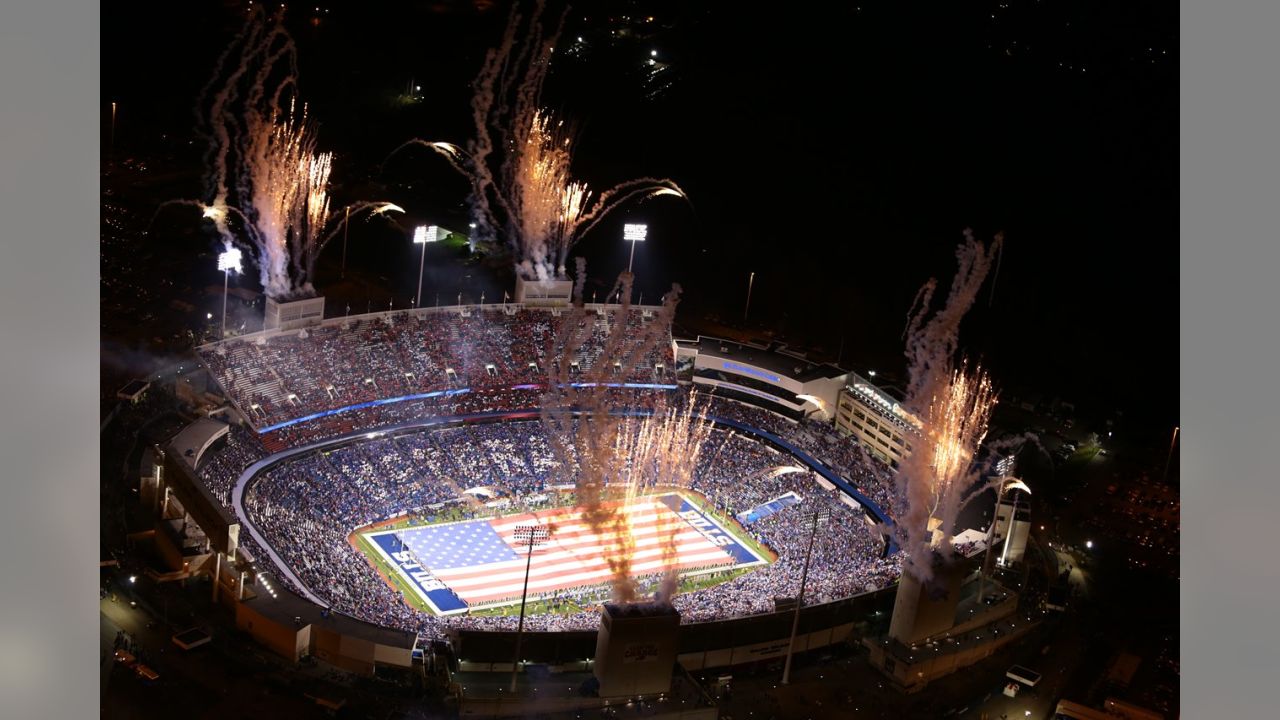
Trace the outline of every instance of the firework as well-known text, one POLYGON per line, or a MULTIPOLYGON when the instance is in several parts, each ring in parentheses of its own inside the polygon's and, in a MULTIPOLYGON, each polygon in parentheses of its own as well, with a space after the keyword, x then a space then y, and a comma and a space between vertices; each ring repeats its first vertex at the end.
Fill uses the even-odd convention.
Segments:
POLYGON ((954 365, 960 322, 971 307, 1001 245, 1002 237, 998 236, 990 249, 980 245, 967 230, 965 240, 957 250, 959 269, 943 307, 930 317, 930 305, 937 283, 931 279, 922 287, 912 308, 906 332, 906 354, 910 363, 906 407, 911 416, 922 418, 919 427, 922 436, 913 452, 902 462, 897 477, 897 492, 905 502, 905 514, 899 518, 893 532, 905 553, 905 567, 923 581, 931 577, 931 557, 935 551, 948 556, 957 516, 981 487, 981 471, 975 460, 986 435, 988 423, 996 399, 991 380, 979 366, 970 371, 966 362, 954 365))
POLYGON ((598 193, 571 176, 574 136, 570 125, 541 106, 541 94, 564 16, 551 29, 542 25, 544 2, 538 2, 527 20, 514 4, 500 45, 490 50, 476 79, 472 106, 475 135, 465 152, 451 143, 414 139, 398 147, 391 155, 409 146, 423 146, 442 155, 471 182, 471 208, 479 242, 496 241, 510 249, 521 277, 542 280, 565 277, 569 249, 608 213, 630 199, 646 200, 663 196, 688 197, 672 180, 655 178, 629 180, 598 193), (516 36, 523 30, 523 43, 516 36))
POLYGON ((368 209, 374 217, 399 208, 388 203, 354 202, 336 223, 328 192, 333 156, 317 149, 315 126, 309 122, 306 106, 297 102, 296 48, 277 17, 268 23, 261 11, 253 11, 246 26, 219 59, 214 75, 198 103, 201 131, 208 140, 206 185, 210 201, 198 204, 205 218, 212 220, 228 249, 237 242, 237 231, 247 239, 254 252, 264 293, 277 299, 313 293, 312 283, 319 254, 352 215, 368 209), (221 80, 220 88, 206 106, 204 99, 221 80), (237 228, 229 224, 233 216, 239 221, 237 228))
MULTIPOLYGON (((613 291, 620 291, 624 302, 601 315, 581 302, 586 263, 579 257, 574 305, 562 315, 547 352, 548 389, 541 403, 549 437, 562 469, 576 472, 572 479, 583 518, 595 532, 613 538, 605 554, 610 567, 614 600, 627 603, 638 599, 639 588, 630 573, 633 542, 626 515, 614 500, 630 500, 656 485, 687 485, 709 429, 692 406, 681 413, 660 408, 647 420, 621 415, 620 399, 608 385, 617 381, 614 371, 629 372, 654 353, 669 348, 671 323, 679 297, 679 286, 673 287, 652 319, 643 322, 630 310, 630 275, 621 276, 613 291), (591 364, 586 364, 588 343, 597 332, 597 322, 609 329, 591 364), (579 376, 569 374, 573 365, 585 368, 579 376)), ((673 563, 675 549, 669 542, 664 545, 664 559, 673 563)), ((664 597, 670 597, 674 582, 665 582, 664 597)))
POLYGON ((979 366, 971 374, 963 362, 961 367, 953 371, 950 381, 930 405, 925 426, 929 437, 923 448, 929 466, 933 497, 931 516, 940 522, 939 531, 948 538, 965 491, 979 479, 979 473, 974 467, 977 451, 985 438, 991 413, 996 402, 990 379, 979 366))

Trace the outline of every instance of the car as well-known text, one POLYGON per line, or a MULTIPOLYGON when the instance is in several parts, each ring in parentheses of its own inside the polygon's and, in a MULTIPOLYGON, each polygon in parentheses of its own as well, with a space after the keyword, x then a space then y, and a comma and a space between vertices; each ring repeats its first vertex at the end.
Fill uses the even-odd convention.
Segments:
POLYGON ((1005 685, 1003 692, 1004 695, 1010 697, 1017 697, 1017 696, 1022 686, 1017 682, 1010 682, 1005 685))

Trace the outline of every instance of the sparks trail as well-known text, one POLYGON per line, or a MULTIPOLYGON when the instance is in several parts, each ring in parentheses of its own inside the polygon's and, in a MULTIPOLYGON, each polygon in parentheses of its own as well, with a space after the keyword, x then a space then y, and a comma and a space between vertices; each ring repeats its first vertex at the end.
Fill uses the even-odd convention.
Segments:
POLYGON ((555 44, 563 24, 563 13, 551 27, 543 24, 544 3, 540 0, 526 19, 514 4, 499 45, 489 51, 474 83, 475 92, 471 103, 475 134, 466 151, 450 143, 413 139, 399 146, 387 158, 410 146, 423 146, 442 155, 471 182, 471 214, 476 226, 473 243, 498 243, 511 251, 518 273, 526 279, 565 278, 569 249, 613 209, 632 199, 646 200, 666 195, 687 197, 671 179, 643 178, 623 182, 597 194, 571 175, 575 139, 572 127, 541 106, 541 96, 555 44))
MULTIPOLYGON (((197 105, 198 133, 207 140, 205 185, 208 200, 199 204, 206 218, 211 219, 228 249, 236 243, 238 231, 252 248, 265 294, 276 299, 315 293, 312 285, 318 255, 347 220, 348 211, 336 225, 328 191, 333 155, 318 150, 315 126, 308 118, 307 107, 298 103, 296 49, 277 14, 268 20, 262 10, 253 10, 246 25, 218 59, 213 76, 201 93, 197 105), (233 228, 232 215, 240 221, 233 228)), ((357 202, 346 209, 353 212, 371 211, 370 217, 401 209, 388 203, 357 202)))
POLYGON ((958 270, 942 308, 931 314, 931 305, 938 285, 934 278, 926 282, 913 300, 904 334, 909 376, 905 407, 917 420, 921 436, 914 451, 902 463, 896 478, 896 491, 905 508, 893 530, 905 554, 904 568, 925 582, 932 576, 932 558, 936 552, 949 557, 957 518, 967 503, 986 489, 978 457, 997 398, 991 380, 979 365, 970 370, 967 360, 955 361, 961 321, 975 301, 978 293, 1002 247, 1003 237, 998 234, 990 247, 982 246, 967 229, 964 242, 957 249, 958 270))
MULTIPOLYGON (((574 482, 583 518, 596 533, 612 537, 605 549, 615 601, 630 602, 639 599, 639 588, 630 571, 634 543, 627 514, 619 511, 626 505, 607 502, 613 498, 631 499, 660 483, 687 486, 710 428, 691 405, 682 413, 660 406, 649 419, 625 418, 617 412, 625 403, 619 392, 607 386, 641 366, 658 351, 670 348, 670 329, 680 291, 675 285, 651 320, 641 320, 630 304, 631 275, 623 272, 610 295, 620 290, 623 301, 620 305, 588 308, 581 297, 586 275, 584 259, 578 257, 573 305, 564 312, 546 350, 548 383, 542 402, 542 418, 561 468, 570 473, 577 466, 574 482), (605 324, 609 330, 598 348, 588 347, 597 335, 597 323, 605 324), (572 372, 574 364, 581 368, 579 375, 572 372)), ((674 591, 671 577, 663 582, 663 597, 669 600, 674 591)), ((664 563, 675 564, 674 546, 664 547, 664 563)))

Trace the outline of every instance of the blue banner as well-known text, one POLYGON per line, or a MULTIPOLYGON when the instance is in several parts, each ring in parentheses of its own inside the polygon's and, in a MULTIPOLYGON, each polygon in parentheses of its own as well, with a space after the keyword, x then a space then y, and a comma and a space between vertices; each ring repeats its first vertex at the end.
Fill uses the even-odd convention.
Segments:
POLYGON ((445 585, 434 577, 427 568, 419 564, 411 549, 403 543, 395 533, 385 533, 368 537, 380 547, 398 568, 400 577, 407 579, 420 590, 420 595, 426 598, 436 611, 441 614, 462 611, 469 606, 445 585))
POLYGON ((740 564, 763 562, 764 558, 759 557, 751 550, 737 541, 735 537, 710 519, 696 506, 690 503, 680 495, 668 494, 657 498, 660 502, 675 512, 691 526, 702 534, 709 542, 725 550, 740 564))

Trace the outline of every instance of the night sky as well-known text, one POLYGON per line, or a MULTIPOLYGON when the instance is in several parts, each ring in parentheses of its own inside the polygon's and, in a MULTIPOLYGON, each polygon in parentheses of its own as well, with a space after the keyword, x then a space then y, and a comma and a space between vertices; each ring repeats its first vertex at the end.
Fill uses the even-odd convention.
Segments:
MULTIPOLYGON (((740 319, 749 272, 757 272, 751 318, 796 342, 836 351, 844 337, 844 363, 856 369, 901 370, 901 333, 912 297, 930 275, 946 283, 954 271, 953 252, 967 226, 982 240, 1003 229, 1007 238, 993 297, 988 284, 962 330, 961 348, 984 361, 1007 392, 1058 396, 1106 415, 1119 408, 1163 438, 1177 419, 1177 13, 1166 4, 1032 1, 922 4, 890 2, 757 6, 744 3, 604 2, 570 13, 543 98, 578 124, 577 176, 598 188, 636 176, 670 177, 689 193, 694 208, 668 199, 626 208, 602 224, 578 246, 593 273, 609 277, 626 266, 622 222, 648 221, 651 239, 635 253, 638 285, 652 299, 676 281, 685 287, 684 313, 740 319), (620 17, 651 17, 650 37, 615 39, 620 17), (654 49, 665 68, 653 78, 646 63, 654 49)), ((335 150, 335 206, 370 191, 444 225, 466 226, 460 211, 468 186, 439 159, 420 154, 379 165, 396 145, 415 136, 463 143, 470 137, 469 84, 506 20, 506 3, 331 3, 290 6, 286 22, 298 44, 300 88, 320 126, 320 147, 335 150), (405 108, 392 102, 412 82, 422 86, 423 102, 405 108)), ((119 102, 116 152, 151 157, 174 172, 174 197, 198 192, 199 142, 192 135, 196 97, 245 14, 243 2, 115 3, 103 3, 102 95, 105 132, 112 100, 119 102)), ((412 247, 388 242, 362 257, 401 281, 412 247)))

